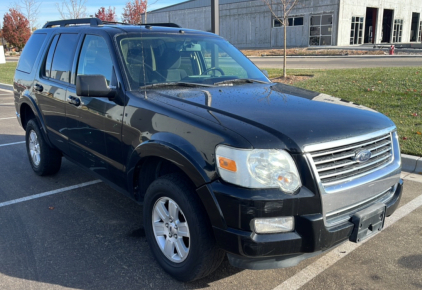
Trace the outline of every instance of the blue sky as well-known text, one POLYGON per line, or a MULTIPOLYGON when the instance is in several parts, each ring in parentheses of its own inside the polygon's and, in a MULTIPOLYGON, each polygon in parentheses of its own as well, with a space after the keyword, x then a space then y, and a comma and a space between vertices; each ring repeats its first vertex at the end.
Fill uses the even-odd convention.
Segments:
MULTIPOLYGON (((56 1, 36 0, 41 3, 39 11, 39 15, 37 21, 37 27, 40 28, 43 26, 46 21, 56 20, 60 20, 60 15, 57 10, 55 3, 61 3, 62 1, 58 0, 56 1)), ((87 12, 88 16, 95 14, 102 5, 107 8, 110 6, 116 8, 116 14, 118 18, 118 21, 121 21, 121 15, 123 11, 124 6, 129 1, 123 0, 119 0, 115 1, 107 0, 99 1, 91 0, 87 0, 87 12)), ((151 5, 148 9, 148 11, 160 8, 182 2, 187 0, 158 0, 155 4, 151 5)), ((9 8, 13 6, 12 4, 13 0, 0 0, 0 21, 2 26, 3 18, 4 14, 7 13, 9 8)), ((152 3, 156 0, 149 0, 150 3, 152 3)))

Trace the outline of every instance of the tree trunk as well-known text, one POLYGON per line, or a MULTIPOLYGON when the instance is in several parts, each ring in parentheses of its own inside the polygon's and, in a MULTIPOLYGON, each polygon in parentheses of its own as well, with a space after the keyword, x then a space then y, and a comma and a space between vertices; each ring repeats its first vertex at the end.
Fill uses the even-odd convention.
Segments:
POLYGON ((285 80, 287 77, 287 73, 286 69, 287 65, 287 28, 288 22, 286 16, 283 21, 284 23, 284 53, 283 70, 283 76, 285 80))

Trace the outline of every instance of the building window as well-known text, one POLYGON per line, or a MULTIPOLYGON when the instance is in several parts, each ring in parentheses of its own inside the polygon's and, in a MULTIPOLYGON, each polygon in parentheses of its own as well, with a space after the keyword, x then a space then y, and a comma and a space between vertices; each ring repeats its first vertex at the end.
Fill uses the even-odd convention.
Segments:
POLYGON ((394 29, 393 38, 393 42, 398 43, 400 43, 402 41, 402 37, 403 21, 402 19, 395 19, 394 22, 394 29))
POLYGON ((331 15, 320 15, 316 16, 310 16, 310 36, 309 45, 311 46, 328 45, 332 45, 332 30, 333 26, 332 22, 333 16, 331 15))
MULTIPOLYGON (((304 20, 303 16, 298 16, 300 17, 289 17, 288 20, 288 26, 303 26, 304 20)), ((275 18, 273 20, 273 27, 283 27, 282 22, 275 18)))
POLYGON ((364 17, 352 17, 351 29, 350 42, 351 45, 362 44, 363 44, 363 31, 364 17))
POLYGON ((418 38, 418 42, 422 42, 422 21, 420 21, 419 30, 418 38))

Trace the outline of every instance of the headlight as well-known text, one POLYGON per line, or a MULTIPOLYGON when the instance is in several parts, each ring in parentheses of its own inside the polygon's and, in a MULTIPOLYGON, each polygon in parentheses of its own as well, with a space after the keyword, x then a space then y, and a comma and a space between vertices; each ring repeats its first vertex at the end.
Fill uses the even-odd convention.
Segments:
POLYGON ((284 192, 292 194, 301 186, 301 182, 297 168, 290 154, 283 150, 268 150, 256 149, 250 150, 233 148, 223 145, 218 145, 216 151, 216 155, 218 171, 223 180, 243 187, 252 188, 279 188, 284 192))

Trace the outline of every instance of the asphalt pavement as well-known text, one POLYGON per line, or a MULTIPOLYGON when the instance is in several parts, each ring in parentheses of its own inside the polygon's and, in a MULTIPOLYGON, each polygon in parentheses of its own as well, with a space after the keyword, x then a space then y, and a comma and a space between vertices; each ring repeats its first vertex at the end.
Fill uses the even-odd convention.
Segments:
POLYGON ((386 221, 388 227, 365 243, 357 244, 347 242, 332 251, 305 261, 293 268, 259 271, 243 270, 231 267, 226 259, 219 269, 209 277, 190 283, 181 283, 174 280, 159 267, 152 256, 142 229, 142 208, 134 202, 107 186, 65 159, 58 174, 50 177, 38 177, 30 167, 24 143, 24 132, 16 120, 12 94, 0 89, 0 286, 1 290, 18 289, 88 289, 93 290, 120 289, 247 289, 422 289, 422 175, 403 174, 405 181, 403 197, 396 213, 386 221))
MULTIPOLYGON (((422 57, 406 56, 356 56, 346 56, 342 57, 287 57, 287 67, 290 69, 335 69, 358 68, 391 67, 409 67, 422 66, 422 57)), ((259 68, 283 68, 283 57, 249 57, 249 59, 255 63, 259 68)))

